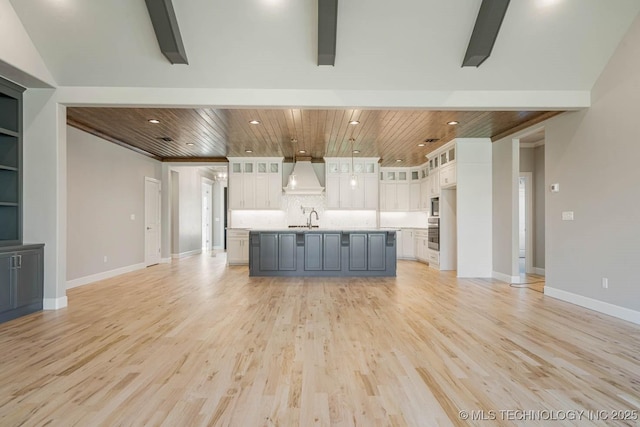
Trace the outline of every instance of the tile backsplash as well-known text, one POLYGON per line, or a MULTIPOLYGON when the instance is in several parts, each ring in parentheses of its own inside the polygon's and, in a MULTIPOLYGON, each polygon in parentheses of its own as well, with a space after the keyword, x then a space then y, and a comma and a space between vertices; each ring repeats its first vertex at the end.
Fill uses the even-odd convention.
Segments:
POLYGON ((322 228, 377 228, 377 215, 375 210, 360 210, 356 211, 326 210, 325 195, 282 195, 282 210, 249 210, 231 211, 229 226, 233 228, 262 228, 266 229, 285 228, 291 225, 306 225, 312 208, 318 213, 318 221, 313 214, 313 225, 317 224, 322 228))

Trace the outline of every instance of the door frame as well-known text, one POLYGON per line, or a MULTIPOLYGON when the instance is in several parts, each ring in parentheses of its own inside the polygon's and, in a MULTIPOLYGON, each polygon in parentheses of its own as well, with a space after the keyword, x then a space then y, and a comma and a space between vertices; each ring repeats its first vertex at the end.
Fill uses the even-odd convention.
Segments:
POLYGON ((162 230, 161 215, 161 207, 162 193, 161 195, 162 186, 161 181, 157 179, 149 177, 145 177, 144 188, 144 260, 145 266, 155 265, 161 262, 161 234, 162 230), (152 259, 147 250, 148 246, 148 234, 147 232, 149 225, 147 221, 148 216, 147 214, 149 209, 147 195, 147 183, 152 183, 157 186, 158 192, 158 207, 157 211, 158 227, 158 248, 157 263, 155 258, 152 259))

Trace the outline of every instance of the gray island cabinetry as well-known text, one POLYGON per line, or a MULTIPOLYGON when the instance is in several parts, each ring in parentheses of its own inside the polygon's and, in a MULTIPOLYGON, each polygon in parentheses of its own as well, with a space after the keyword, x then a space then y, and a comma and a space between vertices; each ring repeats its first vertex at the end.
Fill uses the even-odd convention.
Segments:
POLYGON ((352 277, 387 277, 396 275, 396 231, 364 230, 257 230, 250 232, 249 268, 251 276, 271 276, 352 277))

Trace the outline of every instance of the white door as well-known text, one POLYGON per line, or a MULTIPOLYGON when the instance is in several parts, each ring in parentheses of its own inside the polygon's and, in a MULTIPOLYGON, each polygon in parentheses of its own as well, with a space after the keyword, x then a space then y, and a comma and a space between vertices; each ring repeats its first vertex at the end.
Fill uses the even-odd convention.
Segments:
POLYGON ((202 247, 203 251, 207 252, 212 250, 212 231, 211 227, 212 215, 212 184, 209 182, 203 182, 202 185, 202 247))
POLYGON ((160 181, 152 178, 145 177, 145 264, 148 266, 160 263, 161 259, 161 255, 160 251, 161 245, 161 231, 160 212, 161 206, 161 186, 160 181))

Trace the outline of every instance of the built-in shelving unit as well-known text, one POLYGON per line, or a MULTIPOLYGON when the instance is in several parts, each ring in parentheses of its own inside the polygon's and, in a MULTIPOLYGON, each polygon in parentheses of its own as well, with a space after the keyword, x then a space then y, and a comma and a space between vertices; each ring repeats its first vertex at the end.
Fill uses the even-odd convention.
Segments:
POLYGON ((0 246, 21 244, 21 164, 22 88, 5 81, 0 80, 0 246))
POLYGON ((43 274, 44 244, 23 245, 22 238, 22 98, 23 88, 0 78, 0 323, 43 309, 43 274))

